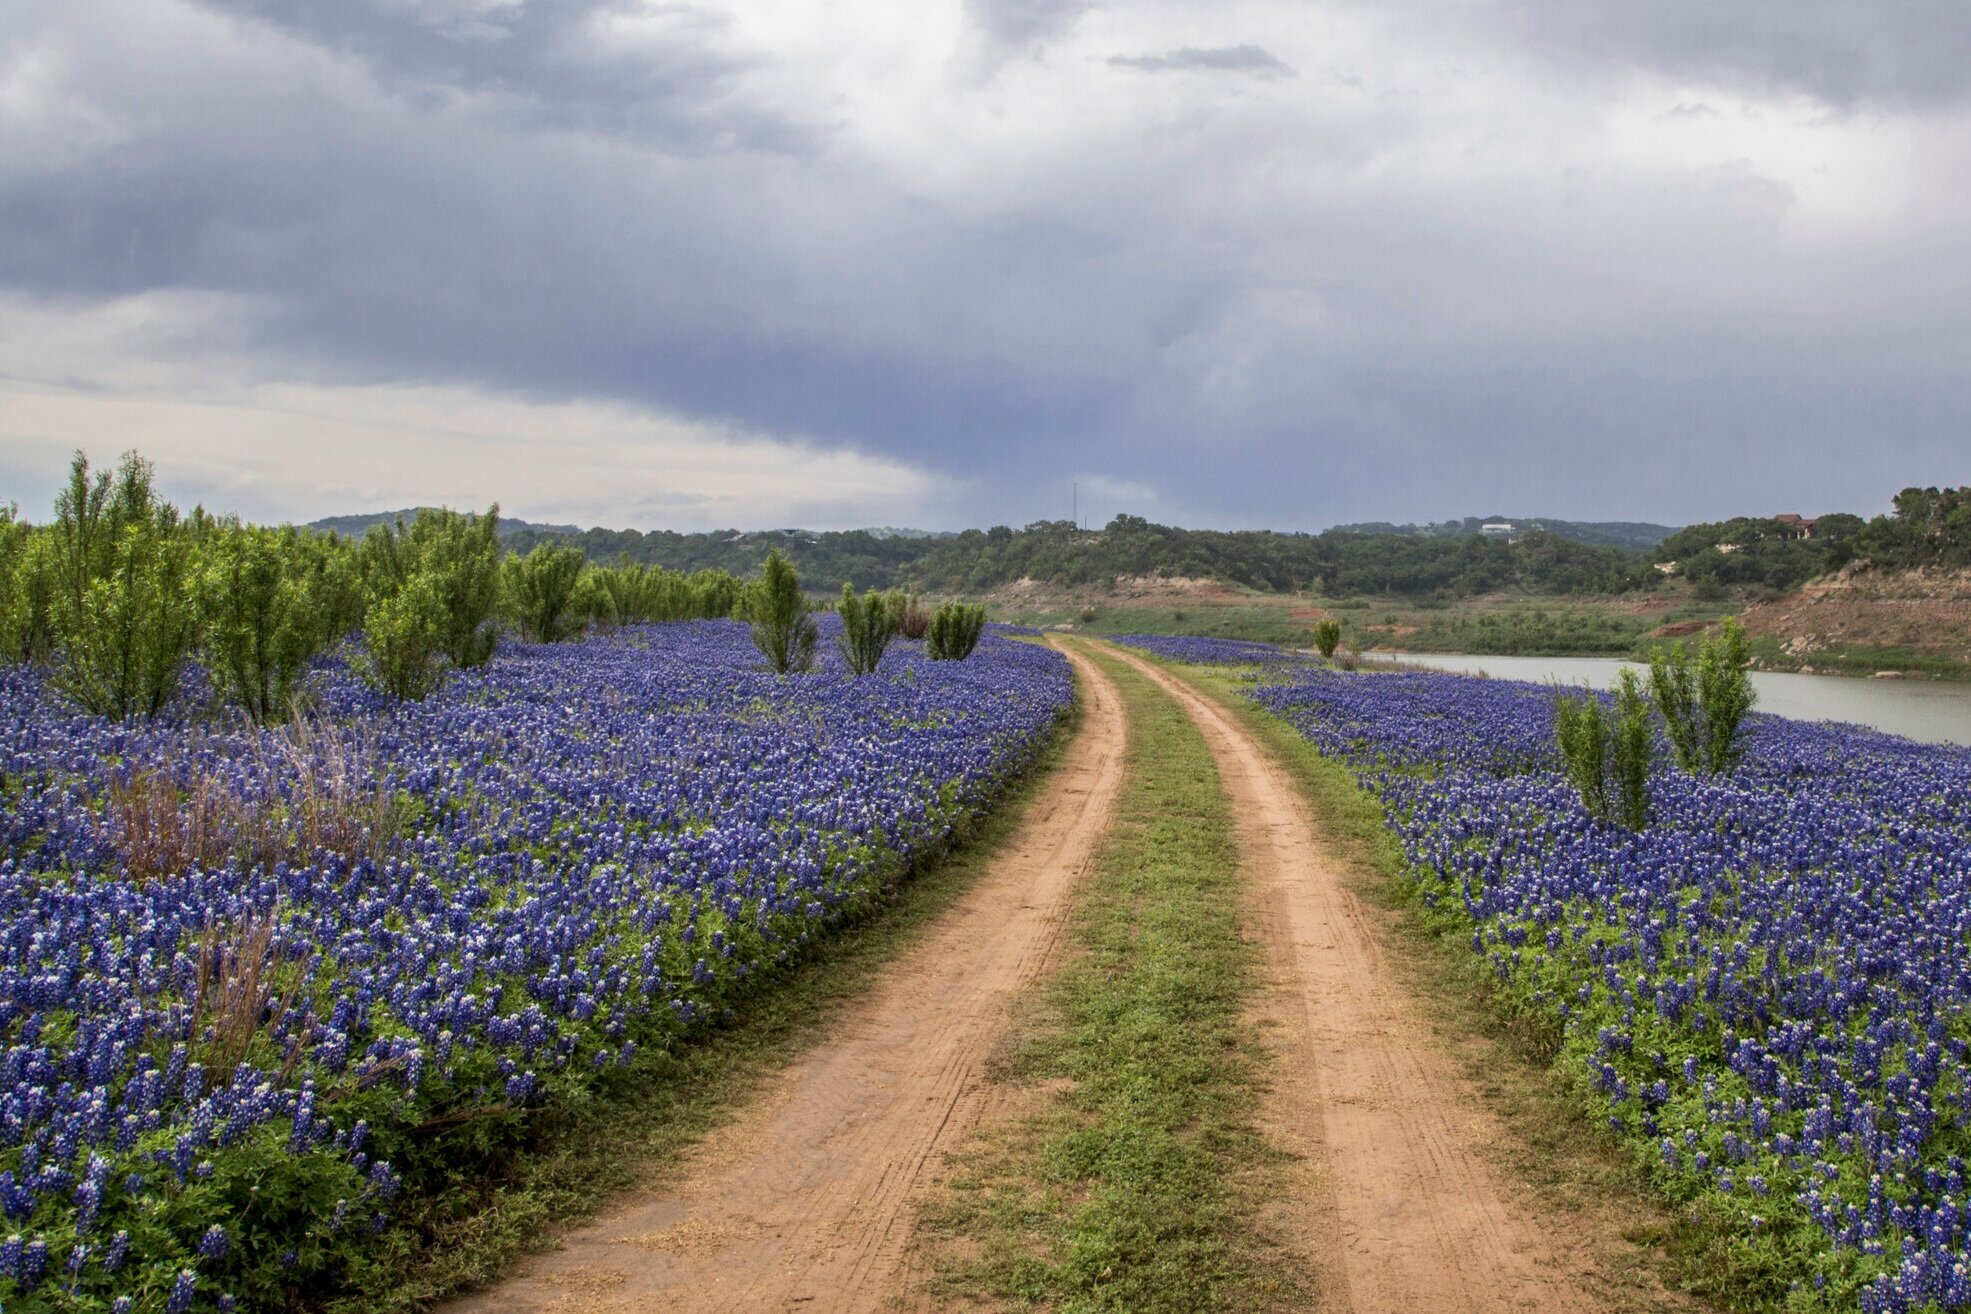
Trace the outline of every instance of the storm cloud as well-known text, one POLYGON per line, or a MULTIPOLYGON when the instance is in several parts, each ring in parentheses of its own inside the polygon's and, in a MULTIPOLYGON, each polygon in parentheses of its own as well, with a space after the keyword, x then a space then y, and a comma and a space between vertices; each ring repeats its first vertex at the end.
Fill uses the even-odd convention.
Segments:
POLYGON ((1439 518, 1508 508, 1581 518, 1681 520, 1753 510, 1875 509, 1905 483, 1964 482, 1971 441, 1971 21, 1946 4, 1877 5, 1860 28, 1838 3, 1632 6, 1586 2, 1056 5, 1000 0, 894 7, 518 1, 18 0, 0 34, 0 496, 43 505, 69 447, 142 448, 195 490, 257 515, 304 515, 491 494, 518 514, 623 524, 980 524, 1064 515, 1078 475, 1098 517, 1129 510, 1183 523, 1309 527, 1337 520, 1439 518), (811 467, 813 498, 779 474, 811 467))

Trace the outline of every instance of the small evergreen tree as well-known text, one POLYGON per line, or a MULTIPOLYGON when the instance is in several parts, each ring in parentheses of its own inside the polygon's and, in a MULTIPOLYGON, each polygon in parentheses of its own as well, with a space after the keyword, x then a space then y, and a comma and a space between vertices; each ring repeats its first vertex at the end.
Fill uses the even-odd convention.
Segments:
POLYGON ((975 649, 983 630, 986 616, 984 606, 952 602, 941 605, 932 616, 927 635, 927 655, 933 660, 964 660, 975 649))
POLYGON ((896 613, 885 596, 872 588, 858 600, 850 583, 844 583, 838 608, 843 624, 837 641, 852 675, 860 677, 875 672, 890 641, 896 632, 896 613))
POLYGON ((1338 620, 1330 617, 1318 621, 1313 628, 1313 636, 1314 644, 1324 660, 1332 660, 1342 638, 1342 628, 1338 620))
POLYGON ((807 672, 812 666, 819 632, 793 567, 777 548, 769 552, 760 577, 748 584, 735 605, 751 626, 752 639, 774 673, 807 672))
POLYGON ((578 548, 539 543, 525 557, 509 556, 502 565, 507 614, 529 639, 538 643, 556 643, 580 631, 583 619, 580 590, 587 557, 578 548))

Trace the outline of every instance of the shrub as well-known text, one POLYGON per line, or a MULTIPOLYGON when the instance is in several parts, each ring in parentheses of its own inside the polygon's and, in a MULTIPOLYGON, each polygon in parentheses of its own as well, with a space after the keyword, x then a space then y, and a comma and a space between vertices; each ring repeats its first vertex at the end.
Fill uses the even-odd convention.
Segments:
POLYGON ((1697 686, 1703 717, 1706 768, 1714 774, 1728 770, 1742 761, 1744 747, 1741 732, 1744 717, 1756 700, 1748 671, 1749 654, 1743 628, 1736 618, 1727 618, 1718 633, 1706 639, 1699 652, 1697 686))
POLYGON ((580 591, 587 558, 580 549, 539 543, 525 557, 509 556, 502 565, 506 613, 530 640, 541 643, 556 643, 580 631, 583 620, 580 591))
POLYGON ((20 662, 44 660, 53 648, 51 609, 53 576, 47 534, 20 520, 15 506, 0 506, 0 661, 20 662))
POLYGON ((851 584, 844 582, 838 609, 843 623, 838 643, 853 676, 864 676, 875 672, 890 641, 896 633, 896 625, 889 599, 872 588, 858 600, 851 584))
POLYGON ((463 514, 446 509, 420 510, 408 527, 401 521, 373 529, 365 538, 360 552, 365 592, 372 610, 379 601, 393 597, 421 576, 430 586, 428 599, 440 651, 455 668, 474 668, 489 660, 498 642, 493 619, 499 601, 501 556, 497 535, 498 509, 496 504, 483 515, 463 514))
POLYGON ((57 682, 76 702, 93 713, 115 719, 156 716, 175 691, 197 629, 189 605, 189 547, 166 520, 132 524, 114 542, 109 573, 88 583, 80 599, 61 599, 66 604, 57 615, 55 629, 60 651, 57 682))
POLYGON ((927 634, 927 654, 933 660, 965 660, 977 646, 985 621, 984 605, 973 605, 951 602, 940 606, 932 617, 927 634))
POLYGON ((334 639, 334 624, 323 613, 326 600, 315 592, 328 578, 304 557, 297 532, 241 526, 233 521, 207 534, 193 590, 204 657, 214 680, 256 719, 264 722, 284 712, 306 664, 334 639))
POLYGON ((1566 693, 1556 689, 1554 733, 1566 773, 1587 810, 1598 819, 1615 822, 1635 831, 1646 826, 1649 804, 1648 777, 1653 753, 1648 702, 1636 673, 1625 667, 1619 674, 1612 708, 1593 692, 1566 693))
POLYGON ((1313 628, 1313 641, 1324 660, 1332 660, 1342 638, 1342 629, 1338 620, 1330 617, 1318 621, 1313 628))
POLYGON ((365 618, 366 657, 362 672, 372 685, 401 700, 421 700, 436 689, 442 678, 444 657, 440 629, 441 602, 437 588, 429 576, 415 575, 403 587, 371 604, 365 618))
POLYGON ((810 670, 819 633, 793 567, 777 548, 769 552, 760 578, 749 583, 734 606, 750 624, 754 643, 774 672, 782 674, 810 670))
POLYGON ((895 631, 903 639, 922 641, 928 633, 931 616, 914 594, 899 590, 888 595, 887 601, 895 631))
POLYGON ((189 608, 189 548, 175 509, 154 496, 151 465, 133 453, 126 454, 114 475, 102 471, 92 481, 86 456, 78 451, 72 464, 69 484, 57 498, 54 521, 48 528, 49 629, 60 659, 55 680, 68 695, 90 712, 117 719, 156 715, 174 691, 195 632, 189 608))
POLYGON ((1690 655, 1682 643, 1659 650, 1651 656, 1651 688, 1679 766, 1687 772, 1723 773, 1738 764, 1743 756, 1742 726, 1744 717, 1756 700, 1748 669, 1749 655, 1743 628, 1735 618, 1728 618, 1716 633, 1702 641, 1693 671, 1690 655))

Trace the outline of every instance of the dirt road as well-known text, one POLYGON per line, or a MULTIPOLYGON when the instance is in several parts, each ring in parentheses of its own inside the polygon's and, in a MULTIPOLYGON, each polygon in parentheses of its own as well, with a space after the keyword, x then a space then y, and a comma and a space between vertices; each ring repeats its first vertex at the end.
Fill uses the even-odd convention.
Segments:
POLYGON ((1530 1212, 1484 1155, 1499 1131, 1462 1079, 1383 955, 1360 906, 1318 836, 1294 779, 1235 719, 1173 675, 1123 649, 1108 649, 1179 701, 1208 740, 1240 827, 1240 848, 1255 925, 1263 938, 1269 982, 1260 1012, 1279 1051, 1266 1129, 1309 1165, 1309 1191, 1276 1213, 1271 1222, 1301 1247, 1319 1272, 1321 1308, 1358 1314, 1417 1314, 1421 1311, 1592 1310, 1601 1306, 1585 1261, 1530 1212))
POLYGON ((796 1310, 833 1314, 890 1308, 910 1283, 902 1272, 909 1206, 941 1160, 979 1118, 985 1098, 981 1071, 1017 995, 1051 962, 1062 939, 1070 893, 1089 866, 1113 812, 1124 774, 1126 728, 1119 694, 1098 668, 1075 655, 1082 686, 1081 725, 1048 787, 983 875, 834 1027, 832 1035, 791 1067, 767 1093, 696 1150, 682 1173, 646 1194, 625 1199, 599 1220, 564 1237, 561 1249, 527 1260, 510 1280, 451 1306, 452 1314, 613 1314, 660 1310, 673 1314, 796 1310))

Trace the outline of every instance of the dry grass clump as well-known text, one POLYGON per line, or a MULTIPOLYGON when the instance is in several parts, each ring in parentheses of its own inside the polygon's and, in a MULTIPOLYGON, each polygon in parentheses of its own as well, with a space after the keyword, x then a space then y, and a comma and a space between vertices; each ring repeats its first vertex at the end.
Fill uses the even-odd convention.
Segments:
POLYGON ((248 868, 312 861, 328 856, 379 861, 397 849, 405 828, 404 804, 380 768, 372 738, 344 735, 332 722, 297 707, 284 725, 257 740, 252 764, 233 778, 196 767, 195 742, 186 744, 172 762, 133 770, 110 784, 105 797, 105 824, 128 876, 145 881, 237 861, 248 868))
MULTIPOLYGON (((226 924, 209 923, 197 946, 197 975, 194 982, 192 1032, 210 1087, 225 1083, 248 1056, 258 1035, 271 1031, 302 999, 307 974, 302 956, 285 952, 277 944, 278 910, 271 908, 226 924)), ((286 1043, 280 1073, 284 1082, 301 1055, 300 1040, 291 1037, 286 1043)))

